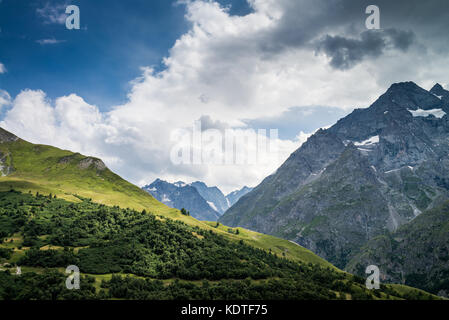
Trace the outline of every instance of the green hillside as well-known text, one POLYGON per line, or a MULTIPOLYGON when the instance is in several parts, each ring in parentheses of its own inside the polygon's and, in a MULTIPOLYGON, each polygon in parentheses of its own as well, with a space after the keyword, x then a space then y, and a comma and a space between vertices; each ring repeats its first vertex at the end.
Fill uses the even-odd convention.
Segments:
POLYGON ((334 268, 330 263, 302 247, 288 241, 239 228, 239 233, 231 232, 226 227, 214 228, 215 224, 199 221, 189 216, 182 215, 179 210, 170 208, 156 200, 149 194, 110 171, 101 160, 49 146, 33 144, 25 141, 0 128, 0 160, 3 166, 2 171, 6 176, 0 177, 0 191, 8 191, 12 189, 26 193, 30 191, 34 194, 38 192, 42 194, 52 194, 69 201, 79 202, 78 196, 90 199, 94 202, 112 206, 116 205, 122 208, 129 208, 140 211, 144 209, 148 212, 183 222, 191 226, 196 226, 206 230, 211 230, 235 241, 242 240, 257 248, 268 250, 296 261, 319 264, 323 266, 334 268))
POLYGON ((370 291, 365 288, 364 279, 315 264, 298 263, 264 250, 257 249, 240 241, 232 241, 217 233, 160 216, 152 215, 145 212, 102 205, 78 196, 78 202, 71 202, 48 195, 25 193, 11 190, 0 193, 0 272, 0 295, 0 299, 321 299, 433 299, 437 297, 413 289, 397 288, 382 285, 380 290, 370 291), (72 292, 64 288, 64 268, 69 265, 78 265, 83 276, 81 283, 82 290, 72 292), (22 276, 14 275, 16 265, 22 266, 22 276))

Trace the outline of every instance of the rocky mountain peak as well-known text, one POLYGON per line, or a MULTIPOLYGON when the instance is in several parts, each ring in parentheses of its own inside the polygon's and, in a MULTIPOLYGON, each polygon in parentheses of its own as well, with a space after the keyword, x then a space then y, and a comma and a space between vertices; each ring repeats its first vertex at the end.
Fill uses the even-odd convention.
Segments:
POLYGON ((164 181, 158 178, 152 183, 141 188, 149 193, 158 200, 167 205, 174 208, 181 209, 183 208, 189 211, 192 216, 200 220, 215 221, 219 218, 220 214, 217 209, 214 203, 204 198, 196 187, 192 184, 187 184, 182 181, 178 181, 174 183, 164 181))
POLYGON ((431 93, 438 94, 442 92, 447 92, 446 89, 445 91, 441 84, 437 83, 432 87, 432 89, 430 91, 431 93))
POLYGON ((440 108, 442 107, 442 101, 433 94, 417 85, 413 82, 403 82, 394 84, 388 89, 386 93, 379 98, 373 105, 373 107, 377 108, 381 107, 382 109, 389 110, 400 108, 400 109, 415 110, 419 109, 428 110, 440 108))
POLYGON ((387 91, 387 93, 390 92, 396 92, 400 91, 404 92, 405 91, 409 92, 418 91, 426 91, 420 87, 415 83, 412 81, 406 81, 408 82, 403 82, 393 83, 387 91))
POLYGON ((199 187, 207 187, 207 186, 204 182, 200 181, 196 181, 191 184, 199 187))
POLYGON ((449 91, 444 89, 443 86, 438 83, 434 85, 430 91, 430 93, 434 95, 438 98, 442 100, 443 102, 448 103, 449 101, 449 91))
POLYGON ((355 110, 327 130, 319 130, 286 160, 279 169, 229 209, 220 220, 224 224, 243 227, 269 234, 273 234, 297 242, 343 268, 353 252, 364 242, 388 230, 394 230, 413 219, 423 211, 437 205, 444 199, 449 199, 449 139, 449 104, 442 95, 447 93, 440 85, 435 85, 431 93, 412 82, 395 83, 368 108, 355 110))

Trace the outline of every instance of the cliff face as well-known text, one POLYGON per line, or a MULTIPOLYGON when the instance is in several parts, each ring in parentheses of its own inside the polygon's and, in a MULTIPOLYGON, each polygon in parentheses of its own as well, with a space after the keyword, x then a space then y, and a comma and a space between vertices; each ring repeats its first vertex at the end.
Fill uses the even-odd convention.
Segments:
POLYGON ((426 91, 412 82, 393 84, 387 92, 367 109, 357 109, 327 130, 320 130, 288 158, 281 167, 227 211, 220 221, 231 226, 240 226, 292 240, 310 249, 340 267, 345 267, 348 262, 367 241, 381 234, 392 232, 417 217, 423 211, 438 205, 449 197, 449 92, 437 85, 430 91, 426 91))
POLYGON ((367 265, 375 265, 379 266, 384 281, 401 283, 420 288, 448 298, 449 291, 449 201, 444 204, 425 212, 411 222, 404 225, 394 232, 371 239, 348 264, 347 271, 356 274, 363 275, 367 265))

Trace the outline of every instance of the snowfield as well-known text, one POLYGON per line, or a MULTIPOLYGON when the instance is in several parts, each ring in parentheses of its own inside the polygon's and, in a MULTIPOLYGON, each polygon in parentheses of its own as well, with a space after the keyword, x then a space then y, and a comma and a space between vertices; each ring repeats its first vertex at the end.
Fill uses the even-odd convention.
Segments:
POLYGON ((431 115, 432 115, 437 118, 443 118, 446 114, 442 109, 438 109, 424 110, 423 109, 411 110, 407 109, 413 116, 414 117, 427 117, 431 115))
POLYGON ((374 136, 364 141, 360 142, 354 142, 354 145, 357 146, 368 146, 370 145, 379 143, 379 136, 377 135, 378 136, 374 136))

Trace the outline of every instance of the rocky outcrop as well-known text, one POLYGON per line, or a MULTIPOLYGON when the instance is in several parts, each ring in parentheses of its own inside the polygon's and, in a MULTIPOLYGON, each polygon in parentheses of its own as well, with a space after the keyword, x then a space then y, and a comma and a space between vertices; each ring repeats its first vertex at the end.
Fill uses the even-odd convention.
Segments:
POLYGON ((0 128, 0 143, 13 142, 18 140, 19 138, 13 134, 7 131, 2 128, 0 128))
POLYGON ((11 155, 8 153, 2 154, 4 153, 0 152, 0 175, 3 176, 7 176, 14 172, 14 168, 12 164, 11 163, 11 155))
POLYGON ((108 169, 107 168, 103 161, 99 159, 91 157, 87 157, 79 162, 78 167, 83 170, 87 169, 91 167, 92 167, 98 170, 98 171, 102 171, 106 169, 108 169))

